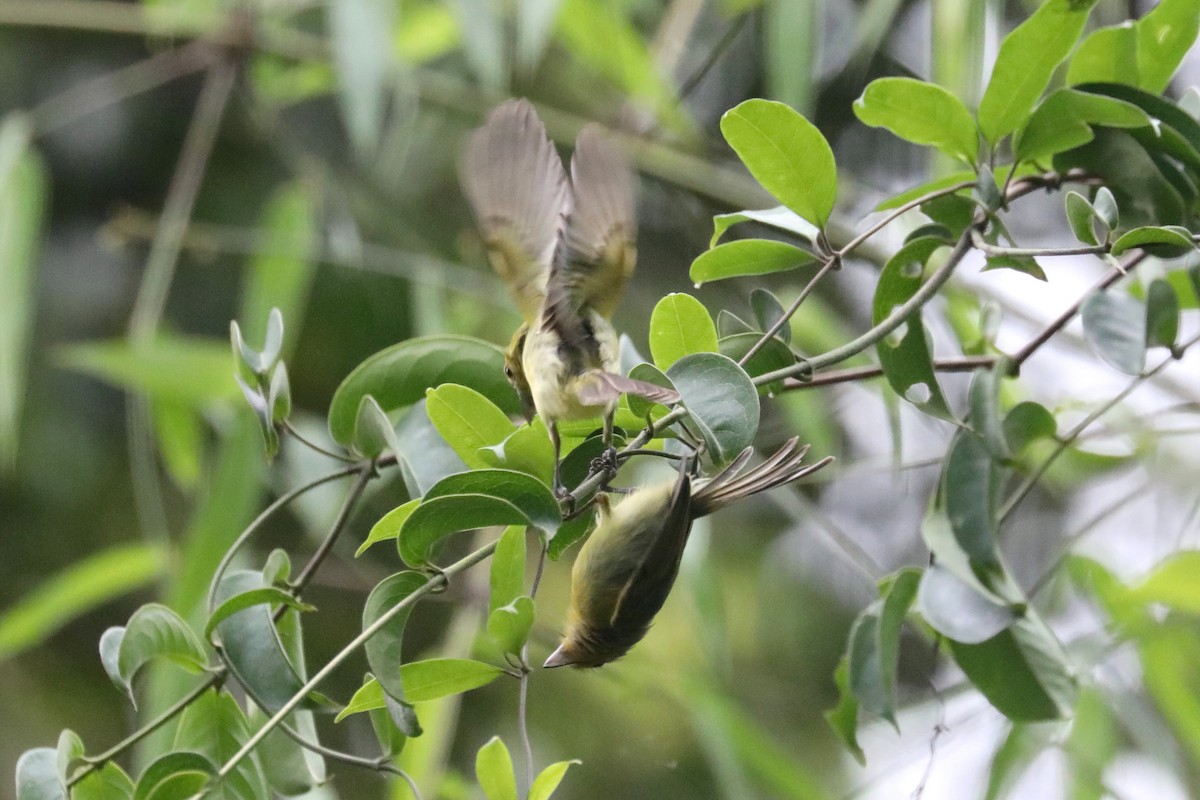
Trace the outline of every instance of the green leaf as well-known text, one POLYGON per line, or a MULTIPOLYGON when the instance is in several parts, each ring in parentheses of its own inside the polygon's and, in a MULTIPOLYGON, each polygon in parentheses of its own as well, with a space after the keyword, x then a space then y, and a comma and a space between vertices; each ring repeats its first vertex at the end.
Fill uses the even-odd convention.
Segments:
POLYGON ((476 774, 487 800, 517 800, 518 796, 514 771, 510 755, 499 736, 494 736, 478 751, 476 759, 476 774))
POLYGON ((402 528, 404 523, 421 502, 420 497, 407 502, 387 513, 372 527, 364 541, 355 553, 356 557, 361 555, 371 546, 376 543, 397 538, 402 528))
POLYGON ((533 600, 527 596, 520 596, 509 604, 495 609, 490 612, 487 623, 488 633, 497 644, 503 653, 519 657, 534 623, 535 612, 533 600))
POLYGON ((696 298, 684 293, 671 293, 662 298, 656 305, 651 316, 649 332, 649 344, 654 363, 660 370, 666 371, 677 361, 690 354, 716 352, 718 343, 715 326, 708 311, 696 298))
POLYGON ((384 708, 384 689, 372 675, 368 673, 362 686, 358 689, 344 708, 335 717, 335 723, 339 723, 348 716, 358 713, 384 708))
POLYGON ((1200 3, 1195 0, 1161 0, 1136 23, 1137 45, 1137 82, 1141 88, 1153 93, 1162 93, 1167 87, 1171 78, 1194 43, 1200 30, 1200 3))
MULTIPOLYGON (((975 172, 957 172, 926 182, 887 199, 882 202, 873 209, 876 212, 896 209, 928 194, 946 189, 963 183, 970 184, 974 182, 976 178, 975 172)), ((968 186, 961 191, 968 191, 970 187, 968 186)))
POLYGON ((998 800, 1012 796, 1009 792, 1034 759, 1043 754, 1049 743, 1037 726, 1021 723, 1011 723, 1009 733, 997 748, 987 771, 988 779, 984 800, 998 800))
MULTIPOLYGON (((314 788, 327 782, 328 778, 325 762, 322 756, 303 747, 280 728, 276 728, 267 735, 254 750, 270 790, 288 797, 305 794, 314 788)), ((310 741, 320 741, 312 711, 296 711, 285 719, 286 723, 310 741)), ((247 719, 251 729, 257 730, 268 720, 268 714, 252 703, 247 710, 247 719)))
POLYGON ((516 428, 507 415, 486 397, 473 389, 455 384, 444 384, 436 389, 427 390, 426 409, 430 419, 441 435, 469 468, 480 468, 490 466, 479 452, 483 448, 499 445, 515 432, 516 428))
POLYGON ((971 429, 982 438, 993 458, 1001 463, 1012 457, 1008 449, 999 409, 1002 378, 1007 367, 1006 361, 989 369, 978 368, 974 371, 969 393, 971 429))
POLYGON ((272 586, 266 586, 248 590, 230 597, 219 605, 209 618, 204 631, 204 638, 209 638, 217 625, 234 614, 251 607, 267 604, 273 606, 283 605, 301 612, 314 611, 315 607, 302 602, 286 591, 272 586))
MULTIPOLYGON (((778 299, 768 290, 761 288, 757 288, 752 291, 750 298, 751 307, 759 330, 765 332, 786 315, 786 311, 778 299)), ((790 321, 785 320, 775 335, 787 344, 791 341, 791 326, 790 321)))
POLYGON ((1064 88, 1053 92, 1040 104, 1017 134, 1014 142, 1015 156, 1021 161, 1038 161, 1093 141, 1092 125, 1122 128, 1137 128, 1150 125, 1151 121, 1147 114, 1136 105, 1110 97, 1064 88))
POLYGON ((1143 368, 1147 338, 1146 331, 1146 309, 1144 304, 1131 296, 1120 292, 1101 292, 1088 298, 1082 305, 1082 316, 1085 338, 1100 358, 1114 368, 1128 375, 1138 375, 1143 368))
POLYGON ((824 713, 825 719, 858 763, 863 766, 866 762, 865 756, 857 740, 858 702, 850 688, 849 669, 849 656, 843 656, 839 662, 834 675, 839 697, 838 705, 824 713))
MULTIPOLYGON (((213 689, 203 694, 184 711, 175 734, 174 748, 178 751, 187 751, 200 753, 214 763, 223 764, 236 753, 250 736, 249 725, 242 710, 230 694, 213 689)), ((206 797, 254 800, 268 796, 266 782, 256 757, 251 756, 243 759, 234 770, 206 793, 206 797)))
POLYGON ((1159 346, 1173 348, 1178 334, 1180 304, 1175 291, 1165 279, 1155 279, 1149 286, 1146 299, 1146 323, 1147 347, 1159 346))
POLYGON ((378 146, 385 113, 386 90, 392 69, 391 60, 395 5, 387 0, 344 0, 328 7, 329 38, 338 81, 340 106, 342 118, 358 156, 364 160, 374 155, 378 146))
MULTIPOLYGON (((397 612, 365 645, 366 658, 373 673, 388 695, 399 704, 398 713, 392 716, 404 736, 414 737, 421 734, 421 728, 407 698, 401 670, 403 634, 412 606, 397 612)), ((427 584, 427 577, 415 572, 403 571, 392 575, 377 584, 368 597, 363 611, 362 626, 364 630, 418 589, 427 584)))
POLYGON ((1079 168, 1100 178, 1111 191, 1120 208, 1124 224, 1128 226, 1145 225, 1176 224, 1184 220, 1184 202, 1178 191, 1164 176, 1158 165, 1142 144, 1127 131, 1097 127, 1094 131, 1095 139, 1088 144, 1054 156, 1053 165, 1056 170, 1079 168))
POLYGON ((1121 235, 1112 245, 1111 255, 1118 256, 1133 248, 1140 248, 1151 254, 1161 258, 1175 258, 1194 252, 1197 248, 1190 234, 1186 229, 1175 226, 1145 226, 1133 229, 1121 235))
POLYGON ((547 550, 547 558, 556 562, 569 547, 586 536, 590 529, 595 515, 594 507, 589 507, 585 513, 566 522, 561 526, 557 534, 550 540, 547 550))
POLYGON ((818 228, 785 206, 778 206, 773 208, 760 210, 750 210, 716 215, 713 217, 714 231, 709 244, 710 249, 715 247, 726 231, 733 225, 748 221, 752 221, 794 234, 807 242, 815 241, 819 233, 818 228))
POLYGON ((1118 25, 1097 29, 1084 38, 1069 61, 1065 83, 1069 86, 1096 81, 1113 82, 1136 82, 1138 71, 1138 36, 1136 24, 1129 20, 1118 25))
POLYGON ((17 800, 68 800, 68 794, 58 774, 56 749, 43 747, 25 751, 19 758, 15 766, 17 800))
POLYGON ((200 672, 208 664, 203 646, 192 630, 174 611, 163 605, 151 603, 142 606, 132 615, 124 628, 120 634, 110 634, 110 648, 115 642, 117 685, 132 699, 132 681, 140 669, 152 659, 165 658, 193 672, 200 672))
POLYGON ((1107 229, 1106 234, 1119 226, 1120 218, 1118 205, 1111 191, 1106 186, 1101 186, 1096 192, 1093 205, 1097 217, 1107 229))
POLYGON ((467 467, 437 431, 427 414, 425 399, 421 399, 404 413, 395 427, 396 442, 400 449, 399 466, 410 497, 421 497, 436 483, 449 475, 465 471, 467 467))
POLYGON ((157 579, 166 567, 165 552, 159 547, 146 544, 121 544, 85 557, 48 579, 0 615, 0 659, 15 655, 45 640, 72 620, 115 598, 144 587, 157 579))
POLYGON ((1078 241, 1090 245, 1097 245, 1101 242, 1094 232, 1093 219, 1099 219, 1099 215, 1088 200, 1077 192, 1069 191, 1065 197, 1065 203, 1067 219, 1072 232, 1078 241))
POLYGON ((343 445, 351 443, 360 399, 367 394, 374 396, 384 411, 389 412, 411 405, 424 398, 427 389, 446 383, 455 383, 478 391, 505 412, 513 415, 520 414, 520 402, 503 374, 504 351, 495 345, 470 337, 443 335, 408 340, 377 353, 364 361, 339 386, 330 404, 329 422, 332 439, 343 445))
MULTIPOLYGON (((885 377, 895 393, 926 413, 944 419, 954 418, 942 391, 935 372, 926 331, 919 311, 914 313, 895 331, 879 343, 876 348, 885 377)), ((887 261, 877 283, 873 303, 872 320, 876 325, 891 316, 895 308, 908 301, 923 285, 925 265, 933 254, 946 244, 938 237, 923 237, 909 242, 887 261)))
POLYGON ((217 769, 205 756, 195 752, 182 751, 169 753, 160 757, 147 766, 137 781, 134 793, 134 800, 188 800, 202 792, 217 769))
POLYGON ((1014 454, 1019 455, 1032 443, 1045 439, 1055 440, 1057 433, 1057 423, 1050 411, 1040 404, 1030 401, 1023 401, 1012 408, 1004 418, 1003 429, 1009 450, 1014 454))
MULTIPOLYGON (((258 604, 236 611, 215 626, 229 665, 246 691, 257 704, 273 714, 301 690, 302 681, 284 646, 268 605, 258 604)), ((217 602, 222 605, 239 595, 266 588, 262 573, 250 570, 232 570, 222 578, 216 594, 217 602)))
POLYGON ((356 418, 355 429, 351 444, 354 450, 368 458, 377 458, 386 450, 390 450, 399 457, 401 450, 395 434, 393 424, 374 397, 370 395, 364 395, 361 400, 356 418))
POLYGON ((115 763, 109 762, 80 781, 72 788, 71 800, 131 800, 134 790, 134 783, 127 773, 115 763))
POLYGON ((43 163, 29 145, 33 131, 29 120, 23 115, 9 114, 0 125, 0 468, 7 469, 15 465, 21 413, 26 393, 26 374, 35 308, 35 288, 38 264, 38 253, 45 213, 47 180, 43 163))
POLYGON ((510 470, 484 469, 449 476, 440 481, 427 492, 421 504, 410 515, 401 528, 398 544, 401 556, 408 565, 427 564, 433 546, 445 536, 457 532, 495 525, 528 525, 539 528, 552 537, 562 521, 558 502, 545 484, 530 475, 510 470))
POLYGON ((1095 0, 1049 0, 1003 39, 989 80, 979 105, 978 116, 980 128, 987 140, 994 144, 1002 137, 1020 128, 1028 118, 1030 111, 1049 83, 1056 68, 1067 56, 1079 38, 1095 0))
POLYGON ((498 444, 482 448, 478 453, 485 466, 492 468, 508 469, 526 473, 548 484, 552 481, 554 466, 554 449, 544 422, 540 417, 535 417, 532 422, 520 426, 498 444))
MULTIPOLYGON (((744 371, 753 378, 766 373, 792 366, 796 361, 796 356, 786 344, 777 338, 773 337, 743 365, 744 371)), ((743 333, 722 338, 719 343, 720 353, 739 363, 743 357, 762 337, 762 333, 743 333)), ((776 383, 759 387, 760 392, 769 392, 780 383, 776 383)))
POLYGON ((66 346, 56 350, 56 360, 60 366, 96 377, 119 388, 144 394, 152 399, 179 403, 191 408, 202 409, 214 402, 236 398, 240 393, 230 368, 228 351, 224 345, 216 340, 159 333, 152 341, 135 344, 123 339, 66 346))
MULTIPOLYGON (((631 378, 667 388, 675 389, 670 380, 658 367, 648 363, 641 363, 634 366, 628 373, 631 378)), ((666 407, 635 395, 630 394, 623 397, 632 414, 644 418, 648 416, 656 419, 668 413, 666 407)))
POLYGON ((834 204, 837 188, 836 166, 831 148, 819 130, 793 109, 781 103, 751 98, 722 115, 721 133, 757 181, 781 203, 807 221, 821 227, 826 224, 834 204))
MULTIPOLYGON (((943 469, 941 488, 947 517, 955 542, 968 559, 972 573, 981 580, 988 589, 996 589, 998 577, 1002 574, 995 538, 995 515, 1001 489, 1001 474, 994 458, 983 439, 967 429, 961 429, 953 438, 943 469)), ((944 550, 933 548, 936 555, 944 561, 944 550)))
POLYGON ((1017 617, 1016 611, 1010 606, 997 603, 992 596, 984 594, 959 578, 950 570, 936 562, 925 573, 921 581, 917 602, 919 611, 929 625, 944 636, 959 642, 975 644, 988 640, 1013 624, 1017 617))
POLYGON ((714 353, 698 353, 684 357, 672 365, 667 374, 680 394, 690 419, 706 442, 708 453, 715 463, 726 463, 752 443, 758 428, 760 408, 757 390, 746 372, 728 357, 714 353))
POLYGON ((526 568, 526 532, 524 526, 509 526, 499 539, 490 563, 489 596, 488 610, 490 614, 498 608, 508 605, 525 593, 524 589, 526 568))
POLYGON ((560 784, 569 768, 573 765, 580 764, 580 760, 571 760, 552 763, 542 770, 534 780, 527 796, 527 800, 549 800, 560 784))
POLYGON ((901 138, 919 145, 932 145, 950 156, 973 166, 978 155, 978 132, 973 118, 963 103, 949 91, 935 84, 904 77, 879 78, 868 84, 863 94, 854 102, 853 111, 865 125, 885 128, 901 138))
POLYGON ((744 239, 718 245, 698 256, 692 263, 689 275, 698 287, 705 282, 745 276, 759 275, 792 270, 816 262, 816 257, 811 253, 789 244, 772 240, 754 239, 744 239))
POLYGON ((1139 603, 1159 603, 1192 614, 1200 615, 1200 586, 1196 579, 1200 572, 1200 551, 1191 550, 1178 553, 1167 558, 1139 583, 1129 589, 1125 596, 1128 600, 1139 603))
POLYGON ((1047 626, 1030 609, 1025 616, 997 635, 980 644, 969 644, 948 640, 949 649, 959 667, 995 708, 1015 722, 1061 719, 1070 716, 1077 692, 1077 685, 1069 667, 1062 646, 1047 626))
POLYGON ((916 594, 922 572, 915 569, 905 569, 882 581, 880 585, 880 598, 860 614, 851 630, 848 653, 849 667, 849 686, 855 698, 864 709, 888 721, 898 730, 895 714, 895 687, 899 639, 904 620, 916 594))
POLYGON ((410 702, 423 702, 455 694, 460 694, 487 685, 505 672, 495 665, 468 659, 440 658, 408 663, 400 667, 401 678, 410 702))

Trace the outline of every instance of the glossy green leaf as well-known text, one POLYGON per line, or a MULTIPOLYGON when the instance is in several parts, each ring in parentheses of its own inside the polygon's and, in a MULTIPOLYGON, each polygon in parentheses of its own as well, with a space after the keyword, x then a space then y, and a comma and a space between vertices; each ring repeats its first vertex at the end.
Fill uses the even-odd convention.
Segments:
POLYGON ((345 718, 354 714, 384 708, 384 690, 376 678, 368 673, 363 685, 358 689, 344 708, 335 716, 335 723, 341 722, 345 718))
POLYGON ((219 605, 213 612, 205 626, 204 637, 209 638, 214 629, 224 620, 245 609, 264 604, 273 606, 283 605, 301 612, 314 611, 315 607, 302 602, 288 592, 273 586, 265 586, 256 589, 252 589, 230 597, 219 605))
POLYGON ((71 800, 130 800, 134 792, 134 783, 127 773, 114 762, 109 762, 84 778, 72 787, 71 800))
POLYGON ((450 658, 440 658, 407 663, 400 667, 401 677, 408 699, 412 702, 423 702, 454 694, 460 694, 487 685, 505 672, 500 667, 475 660, 450 658))
MULTIPOLYGON (((175 735, 174 746, 175 750, 200 753, 214 763, 223 764, 236 753, 250 736, 249 726, 243 711, 231 695, 222 691, 210 690, 188 706, 181 718, 175 735)), ((255 800, 269 796, 266 783, 256 756, 243 759, 233 771, 210 788, 205 794, 214 798, 229 798, 235 800, 255 800)))
POLYGON ((384 120, 386 96, 385 89, 390 79, 392 44, 395 6, 387 0, 347 0, 329 5, 328 12, 331 50, 338 80, 341 115, 356 151, 364 159, 373 156, 378 145, 384 120))
MULTIPOLYGON (((235 612, 215 626, 228 663, 242 685, 257 704, 273 714, 301 690, 302 682, 296 668, 289 658, 272 617, 271 607, 259 604, 235 612)), ((218 587, 216 597, 218 604, 223 604, 240 595, 265 588, 263 574, 249 570, 234 570, 226 573, 218 587)))
POLYGON ((547 484, 552 482, 554 466, 554 453, 553 446, 544 422, 540 417, 535 417, 533 421, 518 427, 498 444, 482 448, 478 453, 485 466, 492 468, 513 470, 531 475, 547 484))
POLYGON ((726 463, 752 443, 757 432, 760 414, 759 400, 756 388, 744 370, 728 357, 714 353, 698 353, 681 358, 666 372, 680 394, 690 420, 706 442, 709 456, 717 463, 726 463))
POLYGON ((167 753, 148 765, 139 777, 135 787, 134 800, 187 800, 201 793, 217 769, 205 756, 195 752, 182 751, 167 753))
POLYGON ((979 644, 969 644, 947 640, 950 651, 959 667, 995 708, 1013 721, 1036 721, 1060 719, 1070 716, 1077 693, 1077 686, 1061 644, 1046 625, 1030 609, 1026 615, 997 635, 979 644))
MULTIPOLYGON (((421 728, 407 698, 401 670, 403 634, 411 610, 411 605, 395 614, 365 645, 367 661, 378 682, 400 706, 393 718, 403 734, 412 737, 421 735, 421 728)), ((363 610, 362 627, 366 629, 421 587, 429 580, 418 572, 404 571, 392 575, 377 584, 368 597, 363 610)))
POLYGON ((559 761, 549 765, 542 770, 533 781, 526 800, 549 800, 560 784, 569 768, 573 765, 580 764, 580 760, 559 761))
POLYGON ((7 116, 0 126, 0 468, 12 468, 16 455, 21 413, 26 393, 26 376, 35 307, 35 291, 39 245, 45 213, 47 180, 43 164, 30 145, 33 129, 25 115, 7 116))
POLYGON ((115 642, 116 670, 119 680, 117 684, 132 700, 132 681, 142 666, 157 658, 165 658, 193 672, 200 672, 207 665, 207 658, 202 644, 190 627, 173 611, 165 606, 151 603, 140 607, 130 618, 122 634, 109 634, 110 648, 115 642))
POLYGON ((366 538, 355 553, 356 557, 361 555, 372 545, 382 541, 393 540, 397 538, 404 523, 421 502, 420 498, 416 498, 405 503, 389 512, 373 525, 366 538))
POLYGON ((14 655, 45 640, 75 618, 115 598, 144 587, 160 576, 166 564, 164 551, 159 547, 146 544, 120 544, 86 557, 69 566, 31 591, 0 615, 0 659, 14 655))
POLYGON ((495 446, 505 441, 517 429, 508 416, 486 397, 473 389, 455 384, 444 384, 436 389, 428 389, 426 397, 426 410, 435 427, 441 435, 468 467, 477 468, 490 466, 480 454, 482 448, 495 446))
POLYGON ((505 745, 498 736, 493 736, 478 752, 476 758, 476 773, 478 781, 483 790, 487 800, 518 800, 515 776, 510 755, 505 745))
POLYGON ((684 293, 672 293, 662 298, 656 305, 651 316, 649 334, 649 344, 655 366, 665 371, 681 358, 690 354, 716 352, 718 343, 715 326, 707 309, 692 296, 684 293))
POLYGON ((907 613, 916 595, 921 573, 915 569, 906 569, 880 583, 880 597, 859 616, 851 630, 848 654, 849 664, 849 687, 862 708, 888 721, 898 729, 895 717, 895 687, 900 633, 907 613))
POLYGON ((489 594, 488 614, 503 606, 507 606, 525 593, 526 553, 526 534, 525 527, 520 525, 507 528, 499 539, 490 563, 489 594))
POLYGON ((1135 23, 1127 21, 1119 25, 1097 29, 1084 38, 1072 56, 1067 68, 1066 81, 1068 86, 1096 81, 1115 82, 1136 81, 1138 70, 1138 35, 1135 23))
POLYGON ((816 262, 816 257, 811 253, 784 242, 760 239, 743 239, 718 245, 700 254, 692 263, 689 276, 697 286, 710 281, 788 271, 816 262))
POLYGON ((794 234, 807 242, 814 241, 819 233, 818 228, 785 206, 778 206, 773 208, 760 210, 751 210, 715 215, 713 219, 714 231, 709 244, 710 248, 716 247, 725 232, 732 226, 743 222, 752 221, 794 234))
POLYGON ((904 77, 879 78, 868 84, 864 92, 854 103, 854 112, 865 125, 885 128, 901 138, 919 145, 930 145, 959 160, 974 166, 978 151, 978 132, 973 118, 963 103, 949 91, 935 84, 904 77))
POLYGON ((861 765, 865 765, 866 758, 857 740, 858 716, 858 702, 850 688, 849 669, 849 656, 843 656, 836 669, 834 676, 839 696, 838 704, 832 709, 825 712, 825 719, 855 759, 861 765))
POLYGON ((503 653, 518 657, 528 638, 533 625, 535 616, 534 603, 528 596, 520 596, 509 604, 492 610, 488 616, 487 631, 503 653))
POLYGON ((140 393, 153 399, 177 402, 193 408, 202 408, 216 401, 226 400, 239 396, 239 390, 233 376, 226 347, 217 340, 160 333, 151 341, 135 345, 124 339, 66 346, 56 350, 56 361, 63 367, 88 374, 123 389, 140 393))
POLYGON ((1082 314, 1085 338, 1100 358, 1114 368, 1128 375, 1138 375, 1141 371, 1145 360, 1146 336, 1146 311, 1144 303, 1127 294, 1112 291, 1095 294, 1083 303, 1082 314))
POLYGON ((993 597, 982 594, 974 587, 959 579, 952 571, 935 562, 925 573, 921 581, 917 604, 922 617, 938 632, 955 641, 974 644, 988 640, 1010 626, 1017 618, 1016 610, 1009 606, 996 603, 993 597))
POLYGON ((989 142, 995 143, 1002 137, 1020 128, 1028 118, 1031 110, 1049 83, 1056 68, 1067 56, 1078 40, 1095 0, 1049 0, 1003 39, 989 80, 979 105, 978 116, 980 129, 989 142))
POLYGON ((1174 554, 1162 562, 1144 579, 1129 589, 1125 596, 1128 600, 1140 603, 1159 603, 1192 614, 1200 615, 1200 582, 1196 581, 1200 573, 1200 551, 1189 550, 1174 554))
POLYGON ((1068 223, 1077 240, 1087 245, 1098 245, 1100 241, 1095 232, 1093 220, 1099 219, 1099 215, 1088 200, 1077 192, 1069 191, 1065 197, 1065 204, 1068 223))
POLYGON ((1170 348, 1174 347, 1178 334, 1180 304, 1175 291, 1166 280, 1156 279, 1150 283, 1146 298, 1146 331, 1148 347, 1160 346, 1170 348))
POLYGON ((374 396, 385 412, 402 408, 423 399, 427 389, 446 383, 459 384, 478 391, 508 414, 520 414, 520 402, 503 374, 503 349, 486 342, 463 336, 442 335, 413 339, 397 344, 366 359, 339 386, 330 404, 329 421, 331 434, 336 443, 347 444, 351 441, 358 407, 362 397, 368 394, 374 396))
POLYGON ((1166 89, 1173 75, 1195 42, 1200 28, 1200 3, 1195 0, 1161 0, 1136 23, 1137 45, 1137 77, 1138 85, 1149 92, 1160 93, 1166 89))
POLYGON ((445 536, 457 532, 495 525, 529 525, 539 528, 552 536, 562 521, 558 502, 545 484, 528 474, 508 470, 484 469, 448 476, 429 490, 418 508, 414 510, 403 524, 398 542, 401 556, 408 565, 425 564, 430 557, 432 547, 445 536))
POLYGON ((1136 105, 1115 98, 1064 88, 1051 93, 1037 108, 1015 137, 1014 146, 1016 157, 1024 161, 1038 161, 1089 142, 1094 138, 1091 125, 1121 128, 1137 128, 1150 125, 1151 121, 1145 112, 1136 105))
POLYGON ((1175 226, 1145 226, 1133 229, 1121 235, 1113 244, 1111 250, 1112 255, 1116 256, 1134 248, 1140 248, 1151 254, 1161 258, 1173 258, 1182 256, 1195 251, 1197 247, 1190 234, 1186 229, 1175 226))
MULTIPOLYGON (((910 316, 904 324, 878 344, 876 348, 885 377, 896 394, 917 406, 924 412, 943 419, 954 419, 943 394, 934 369, 927 334, 918 312, 910 316)), ((890 317, 896 307, 906 302, 919 290, 923 282, 925 265, 935 251, 946 245, 939 237, 924 237, 909 242, 887 261, 876 286, 872 315, 874 325, 890 317)))
POLYGON ((25 751, 18 759, 15 767, 16 789, 16 800, 68 800, 68 794, 58 774, 56 749, 44 747, 25 751))
POLYGON ((723 114, 721 121, 722 134, 757 181, 781 203, 807 221, 819 227, 825 226, 833 207, 837 190, 836 167, 832 151, 820 131, 797 112, 782 103, 751 98, 723 114))
POLYGON ((1040 404, 1030 401, 1023 401, 1012 408, 1004 418, 1003 430, 1009 450, 1018 456, 1032 443, 1045 439, 1055 439, 1057 434, 1057 423, 1050 411, 1040 404))

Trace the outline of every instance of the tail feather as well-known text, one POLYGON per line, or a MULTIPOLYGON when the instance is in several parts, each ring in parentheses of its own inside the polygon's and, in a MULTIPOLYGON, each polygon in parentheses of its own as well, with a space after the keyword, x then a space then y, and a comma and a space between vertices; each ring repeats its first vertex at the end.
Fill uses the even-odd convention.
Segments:
POLYGON ((828 457, 812 465, 803 465, 803 460, 809 449, 808 445, 799 445, 799 438, 793 437, 772 456, 743 475, 736 474, 752 452, 749 447, 728 467, 693 493, 692 506, 695 517, 707 515, 731 503, 754 494, 784 485, 819 470, 833 459, 828 457))

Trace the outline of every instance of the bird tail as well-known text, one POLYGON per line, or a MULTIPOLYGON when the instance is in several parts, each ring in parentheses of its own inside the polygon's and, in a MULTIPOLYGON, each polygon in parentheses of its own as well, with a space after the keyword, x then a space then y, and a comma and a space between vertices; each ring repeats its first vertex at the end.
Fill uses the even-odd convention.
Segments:
POLYGON ((741 453, 724 469, 697 489, 692 495, 692 509, 695 517, 704 516, 748 496, 784 485, 813 473, 832 461, 833 457, 827 457, 814 464, 806 465, 802 463, 810 445, 800 445, 798 437, 792 437, 776 453, 744 474, 739 475, 753 453, 753 448, 748 448, 741 453))

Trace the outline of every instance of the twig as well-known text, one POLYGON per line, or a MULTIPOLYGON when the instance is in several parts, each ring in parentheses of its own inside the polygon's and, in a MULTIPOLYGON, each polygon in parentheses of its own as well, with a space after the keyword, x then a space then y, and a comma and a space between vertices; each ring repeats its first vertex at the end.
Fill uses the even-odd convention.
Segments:
POLYGON ((400 777, 406 781, 416 800, 422 799, 414 780, 401 768, 391 763, 390 757, 385 755, 372 759, 362 757, 328 747, 308 738, 282 721, 278 726, 282 732, 303 748, 335 761, 378 772, 386 772, 400 777))
MULTIPOLYGON (((851 382, 857 382, 884 376, 883 367, 876 365, 870 365, 822 373, 814 376, 808 382, 790 378, 784 382, 783 391, 802 390, 822 386, 851 382)), ((938 359, 933 362, 934 371, 949 373, 971 372, 980 367, 991 367, 998 361, 998 356, 967 356, 956 358, 938 359)))
MULTIPOLYGON (((528 689, 530 670, 528 663, 527 644, 522 646, 520 680, 518 707, 518 725, 526 762, 526 790, 531 786, 535 776, 534 758, 528 725, 528 689)), ((541 546, 534 576, 528 597, 535 599, 541 580, 548 550, 548 541, 541 536, 541 546)))
POLYGON ((678 102, 681 103, 687 99, 717 62, 737 37, 751 16, 750 12, 744 12, 736 17, 729 25, 718 41, 706 56, 704 62, 686 79, 682 82, 678 91, 678 102))
POLYGON ((854 251, 866 241, 905 213, 927 202, 971 188, 975 185, 975 180, 966 180, 941 189, 935 190, 913 199, 898 207, 864 231, 856 236, 835 253, 840 257, 844 257, 854 251))
POLYGON ((761 350, 788 322, 815 288, 818 282, 830 272, 841 267, 841 255, 834 254, 827 257, 821 267, 805 285, 795 300, 775 322, 764 332, 738 361, 739 366, 745 366, 753 356, 761 350))
POLYGON ((281 427, 290 435, 300 443, 306 446, 315 452, 333 459, 348 463, 357 463, 356 460, 344 454, 337 453, 327 449, 303 436, 288 420, 284 420, 281 427))
MULTIPOLYGON (((373 461, 357 466, 359 476, 348 493, 329 532, 305 565, 295 580, 291 582, 290 591, 293 597, 299 597, 322 563, 328 556, 337 540, 345 529, 351 514, 367 485, 376 476, 375 463, 373 461)), ((285 612, 287 607, 281 605, 275 616, 276 621, 285 612)))
POLYGON ((1111 245, 1082 246, 1053 248, 1023 248, 994 245, 986 241, 978 230, 973 230, 972 238, 974 246, 989 257, 1049 257, 1083 255, 1100 255, 1110 251, 1111 245))

